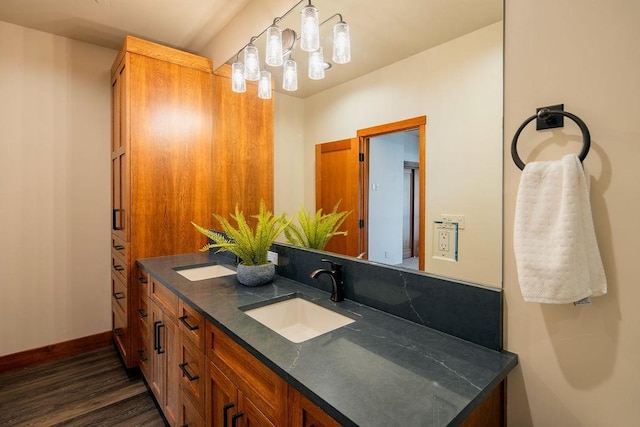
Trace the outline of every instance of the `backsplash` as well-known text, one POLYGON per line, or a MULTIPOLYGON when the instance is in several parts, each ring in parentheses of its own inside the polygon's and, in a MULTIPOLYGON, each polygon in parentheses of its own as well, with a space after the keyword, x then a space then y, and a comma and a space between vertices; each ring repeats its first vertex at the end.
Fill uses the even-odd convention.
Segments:
POLYGON ((431 276, 421 272, 387 266, 329 253, 299 248, 285 244, 275 243, 271 248, 279 255, 279 264, 276 268, 277 274, 319 289, 331 292, 330 277, 324 276, 312 280, 310 273, 317 268, 329 268, 329 264, 320 259, 330 259, 343 265, 343 275, 345 286, 345 298, 349 299, 462 339, 496 350, 503 350, 502 331, 503 293, 501 289, 483 287, 431 276))

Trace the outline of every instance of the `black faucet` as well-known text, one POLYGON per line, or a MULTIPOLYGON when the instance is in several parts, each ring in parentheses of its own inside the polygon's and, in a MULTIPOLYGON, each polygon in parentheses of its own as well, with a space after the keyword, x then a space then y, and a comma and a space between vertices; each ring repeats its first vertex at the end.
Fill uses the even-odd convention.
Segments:
POLYGON ((330 299, 335 302, 339 302, 344 300, 344 284, 342 276, 342 265, 327 259, 322 259, 322 262, 329 262, 331 265, 331 270, 325 269, 319 269, 315 270, 311 273, 310 277, 314 279, 324 273, 328 274, 331 279, 333 287, 332 292, 330 299))

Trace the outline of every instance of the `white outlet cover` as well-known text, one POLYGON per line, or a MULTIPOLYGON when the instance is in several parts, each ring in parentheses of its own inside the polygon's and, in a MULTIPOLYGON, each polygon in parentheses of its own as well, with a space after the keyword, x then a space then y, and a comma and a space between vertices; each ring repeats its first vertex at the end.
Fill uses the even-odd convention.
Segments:
POLYGON ((456 262, 458 261, 458 224, 454 222, 434 221, 433 236, 433 253, 432 257, 435 259, 456 262))

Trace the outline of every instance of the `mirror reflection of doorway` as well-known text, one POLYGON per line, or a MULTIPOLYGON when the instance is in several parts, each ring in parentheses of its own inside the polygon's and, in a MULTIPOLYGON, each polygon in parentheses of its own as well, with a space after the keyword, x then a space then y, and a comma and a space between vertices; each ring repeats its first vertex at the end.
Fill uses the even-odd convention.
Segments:
POLYGON ((419 224, 419 132, 415 129, 405 131, 393 132, 368 138, 368 194, 367 211, 368 225, 367 230, 368 260, 415 269, 418 269, 419 224))
POLYGON ((358 130, 362 158, 360 174, 360 205, 359 209, 362 225, 360 236, 359 248, 368 260, 415 269, 425 270, 425 180, 426 148, 425 138, 426 130, 426 115, 409 119, 358 130))
POLYGON ((425 266, 424 228, 425 216, 425 148, 426 115, 414 118, 358 130, 356 138, 317 144, 315 149, 316 175, 316 208, 329 213, 340 200, 339 209, 352 212, 343 225, 348 234, 333 237, 324 250, 388 264, 424 270, 425 266))

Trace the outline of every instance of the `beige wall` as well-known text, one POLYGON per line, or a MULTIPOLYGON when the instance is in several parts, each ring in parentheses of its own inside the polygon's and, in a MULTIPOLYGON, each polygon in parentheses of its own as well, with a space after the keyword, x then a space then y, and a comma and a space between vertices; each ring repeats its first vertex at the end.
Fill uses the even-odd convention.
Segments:
MULTIPOLYGON (((508 421, 510 426, 637 426, 640 421, 640 310, 639 262, 637 258, 640 232, 640 223, 637 219, 640 206, 640 131, 638 125, 640 114, 640 24, 640 3, 633 0, 590 1, 574 0, 557 1, 551 0, 526 1, 506 0, 505 111, 505 158, 504 287, 506 299, 506 348, 520 355, 520 365, 508 378, 508 421), (591 175, 591 200, 596 232, 609 285, 608 295, 594 299, 592 306, 546 305, 523 302, 517 279, 512 244, 515 197, 521 173, 510 160, 509 149, 511 137, 522 121, 535 112, 535 107, 564 102, 566 110, 582 117, 591 131, 592 147, 585 163, 591 175)), ((569 121, 561 131, 539 132, 527 129, 519 141, 520 155, 525 161, 557 159, 565 153, 580 151, 580 131, 569 121)))
POLYGON ((110 113, 109 70, 115 51, 0 22, 0 128, 2 132, 0 148, 0 196, 2 200, 0 211, 0 291, 0 356, 103 332, 110 330, 109 209, 109 167, 110 113))
POLYGON ((502 163, 502 22, 499 22, 396 63, 352 81, 304 99, 304 141, 305 147, 304 168, 305 203, 310 209, 315 206, 314 148, 315 144, 354 137, 359 129, 423 115, 427 116, 426 142, 427 152, 426 224, 427 272, 493 286, 501 287, 502 163), (432 259, 433 220, 441 220, 440 214, 465 214, 466 228, 459 233, 459 263, 432 259))

